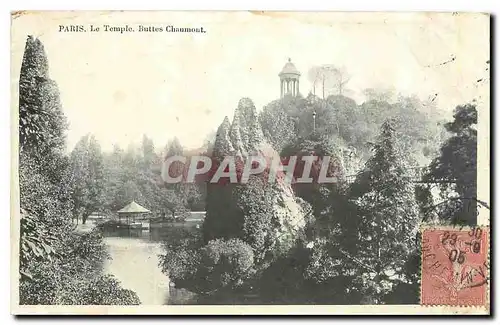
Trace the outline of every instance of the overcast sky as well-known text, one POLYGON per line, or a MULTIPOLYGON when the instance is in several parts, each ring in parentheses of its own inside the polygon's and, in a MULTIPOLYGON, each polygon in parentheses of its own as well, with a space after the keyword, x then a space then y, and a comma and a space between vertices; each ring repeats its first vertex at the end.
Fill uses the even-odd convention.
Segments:
MULTIPOLYGON (((489 58, 489 18, 483 15, 417 14, 392 15, 376 14, 257 14, 248 12, 236 13, 143 13, 80 14, 54 13, 50 16, 37 14, 24 15, 13 20, 12 49, 13 95, 17 92, 18 77, 26 35, 31 34, 40 38, 44 45, 49 59, 50 76, 59 85, 64 112, 69 121, 68 148, 72 148, 79 138, 89 132, 95 135, 106 151, 115 143, 125 148, 130 142, 139 142, 144 133, 153 139, 156 146, 162 148, 172 136, 177 136, 183 145, 193 148, 201 145, 207 133, 215 129, 226 115, 231 117, 240 97, 251 97, 259 110, 267 103, 280 97, 278 74, 289 57, 302 74, 300 92, 306 95, 312 88, 307 79, 307 69, 313 65, 330 64, 344 66, 352 77, 349 87, 358 103, 362 100, 361 92, 364 88, 393 87, 406 94, 414 93, 425 98, 437 92, 438 108, 451 111, 456 105, 470 101, 486 91, 476 81, 486 76, 486 62, 489 58), (206 34, 158 33, 62 33, 57 31, 61 24, 76 24, 101 26, 105 24, 138 28, 139 24, 149 26, 204 27, 206 34)), ((13 105, 18 105, 16 95, 13 105)))

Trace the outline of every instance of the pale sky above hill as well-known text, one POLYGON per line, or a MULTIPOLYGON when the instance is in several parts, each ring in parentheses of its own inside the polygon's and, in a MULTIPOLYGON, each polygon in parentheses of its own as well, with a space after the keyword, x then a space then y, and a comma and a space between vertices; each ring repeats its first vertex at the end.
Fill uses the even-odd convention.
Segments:
POLYGON ((481 14, 424 14, 322 13, 295 14, 289 13, 259 14, 247 12, 235 13, 130 12, 96 13, 31 13, 14 19, 12 25, 12 75, 13 109, 17 109, 17 86, 26 36, 30 34, 40 38, 47 52, 50 68, 50 76, 59 86, 64 112, 69 121, 68 148, 72 148, 79 138, 89 132, 94 134, 105 150, 110 150, 115 142, 124 148, 131 142, 139 143, 144 133, 152 138, 160 150, 170 138, 177 136, 185 147, 194 148, 201 145, 207 133, 217 128, 227 114, 230 118, 241 96, 251 98, 259 111, 265 104, 280 97, 278 74, 289 57, 303 75, 301 79, 301 93, 305 95, 313 88, 307 80, 307 71, 312 65, 331 64, 345 67, 352 77, 349 86, 359 104, 363 99, 361 92, 364 88, 393 87, 405 94, 415 93, 424 99, 437 92, 437 104, 440 109, 451 111, 457 105, 479 97, 486 101, 488 85, 477 80, 488 76, 486 62, 489 58, 489 17, 481 14), (95 25, 130 26, 137 29, 139 25, 149 26, 204 27, 206 34, 156 33, 137 32, 126 34, 99 32, 66 33, 58 32, 59 26, 68 24, 95 25))

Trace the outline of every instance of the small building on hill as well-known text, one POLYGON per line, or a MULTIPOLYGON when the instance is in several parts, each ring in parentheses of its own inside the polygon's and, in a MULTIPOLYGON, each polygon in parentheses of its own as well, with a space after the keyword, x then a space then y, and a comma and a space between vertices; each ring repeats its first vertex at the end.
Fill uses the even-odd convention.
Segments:
POLYGON ((284 96, 290 95, 295 97, 299 95, 300 91, 299 90, 299 85, 300 73, 292 62, 290 57, 285 65, 282 70, 279 74, 280 82, 280 90, 281 98, 286 97, 284 96))

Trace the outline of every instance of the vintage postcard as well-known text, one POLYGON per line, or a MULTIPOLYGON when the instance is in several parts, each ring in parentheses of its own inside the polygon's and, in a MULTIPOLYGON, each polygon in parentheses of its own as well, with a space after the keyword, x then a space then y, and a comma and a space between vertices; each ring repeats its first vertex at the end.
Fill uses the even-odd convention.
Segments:
POLYGON ((240 12, 80 11, 62 12, 22 11, 11 13, 12 161, 12 264, 11 309, 13 314, 244 314, 320 314, 324 315, 385 314, 490 314, 490 31, 490 16, 482 13, 240 12))

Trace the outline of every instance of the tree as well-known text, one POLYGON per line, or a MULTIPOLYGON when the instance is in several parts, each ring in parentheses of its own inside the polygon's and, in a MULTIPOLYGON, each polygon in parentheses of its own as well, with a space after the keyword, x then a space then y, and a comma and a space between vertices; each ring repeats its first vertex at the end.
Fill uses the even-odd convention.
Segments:
POLYGON ((433 212, 439 215, 441 220, 445 220, 455 224, 461 224, 476 225, 476 220, 478 203, 485 207, 489 207, 483 202, 478 201, 477 196, 477 132, 476 128, 477 120, 477 110, 475 104, 468 104, 457 106, 454 113, 454 121, 445 124, 444 127, 452 136, 440 147, 440 155, 432 161, 429 167, 430 170, 428 174, 424 176, 424 181, 433 182, 439 184, 442 202, 439 203, 426 211, 429 215, 433 212))
POLYGON ((160 262, 164 270, 177 287, 186 289, 201 294, 213 294, 222 289, 234 289, 240 286, 253 274, 254 259, 253 252, 250 246, 239 239, 231 239, 227 240, 219 239, 213 240, 201 247, 197 246, 198 242, 190 238, 174 243, 170 243, 165 246, 165 254, 160 256, 160 262))
POLYGON ((393 101, 393 98, 395 94, 395 90, 391 88, 385 89, 367 88, 363 90, 363 94, 365 97, 365 101, 372 101, 389 102, 389 103, 393 101))
POLYGON ((313 95, 316 95, 316 87, 318 82, 321 82, 322 78, 322 70, 320 66, 314 66, 310 68, 308 72, 308 78, 311 83, 312 83, 313 87, 313 95))
MULTIPOLYGON (((91 201, 90 200, 91 205, 89 208, 90 213, 93 213, 90 210, 98 211, 102 209, 104 201, 104 181, 105 183, 104 174, 104 168, 103 157, 100 146, 94 136, 91 136, 89 140, 88 149, 89 154, 88 155, 89 159, 88 163, 89 173, 89 179, 88 188, 90 193, 91 201)), ((86 218, 82 220, 85 222, 86 218)))
MULTIPOLYGON (((19 108, 20 117, 19 122, 20 151, 19 160, 20 212, 20 275, 19 298, 20 304, 34 305, 39 304, 98 304, 100 299, 103 303, 114 303, 119 304, 138 303, 137 296, 128 291, 122 292, 117 282, 109 277, 97 284, 102 290, 97 297, 90 298, 85 289, 102 275, 102 263, 107 257, 104 244, 99 234, 95 232, 84 234, 77 233, 70 221, 70 214, 74 204, 71 193, 72 180, 71 176, 70 161, 64 151, 66 147, 65 136, 66 123, 61 107, 57 86, 48 76, 48 63, 41 41, 29 36, 26 43, 20 77, 19 108)), ((90 151, 77 149, 79 159, 72 160, 85 170, 81 176, 98 178, 100 149, 94 142, 90 151)))
MULTIPOLYGON (((256 261, 260 262, 267 258, 273 259, 273 251, 278 255, 289 247, 290 243, 300 230, 304 223, 304 211, 293 195, 290 185, 282 183, 269 184, 266 177, 269 167, 265 172, 260 175, 252 175, 246 184, 234 184, 222 181, 217 184, 208 184, 207 199, 207 216, 203 226, 204 238, 205 242, 220 238, 228 239, 233 238, 240 238, 250 245, 254 251, 256 261)), ((213 152, 214 163, 218 166, 222 159, 228 156, 234 156, 237 178, 241 175, 244 161, 249 157, 258 155, 264 159, 279 159, 278 154, 264 140, 257 118, 256 109, 251 100, 246 97, 239 101, 231 126, 226 119, 219 128, 213 152)))
POLYGON ((404 276, 405 272, 404 266, 417 247, 417 233, 419 222, 418 208, 414 195, 414 190, 408 172, 408 167, 404 159, 405 155, 400 149, 397 141, 398 137, 392 120, 388 120, 383 123, 379 137, 373 147, 374 154, 367 162, 365 168, 353 185, 351 194, 356 198, 355 202, 358 207, 358 235, 359 243, 357 249, 356 258, 359 262, 359 276, 357 280, 362 291, 373 302, 380 303, 384 295, 393 290, 397 283, 407 281, 404 276))
POLYGON ((155 151, 154 145, 152 140, 145 135, 143 135, 142 144, 142 148, 141 146, 143 159, 144 169, 146 171, 150 171, 153 163, 156 162, 157 158, 155 151))
POLYGON ((243 156, 247 156, 249 152, 255 151, 260 143, 265 139, 260 125, 256 108, 252 100, 248 98, 242 98, 239 102, 234 114, 234 118, 229 131, 229 136, 236 153, 243 156))
POLYGON ((65 148, 65 132, 67 128, 67 122, 62 110, 57 84, 50 79, 48 72, 48 62, 43 44, 32 36, 28 36, 26 43, 20 74, 19 85, 19 138, 20 152, 29 151, 30 156, 37 161, 41 171, 53 182, 61 182, 67 167, 67 161, 63 155, 65 148))
MULTIPOLYGON (((223 238, 227 239, 241 236, 242 220, 238 215, 232 197, 232 192, 235 185, 228 182, 227 179, 221 179, 220 183, 207 183, 206 209, 207 213, 203 226, 203 237, 205 243, 218 238, 223 238)), ((212 162, 212 169, 209 175, 212 176, 223 161, 225 157, 233 156, 235 149, 232 143, 230 133, 232 129, 228 118, 226 116, 218 129, 214 145, 211 156, 212 162)))
POLYGON ((347 72, 346 68, 345 67, 342 67, 338 68, 331 68, 328 70, 333 72, 333 76, 331 78, 334 80, 331 80, 332 85, 331 86, 336 95, 340 95, 341 96, 345 95, 348 91, 346 87, 351 78, 351 77, 347 72))
POLYGON ((209 152, 212 150, 215 143, 216 138, 216 134, 217 134, 216 130, 212 130, 206 135, 204 140, 203 143, 203 147, 209 152))
MULTIPOLYGON (((278 221, 276 217, 277 212, 273 202, 276 196, 276 192, 274 192, 272 187, 265 180, 252 175, 247 185, 235 187, 233 200, 235 200, 238 213, 232 217, 237 217, 234 224, 238 224, 242 221, 241 238, 251 246, 254 252, 256 263, 261 263, 266 259, 270 259, 283 253, 282 243, 286 239, 286 233, 281 234, 279 231, 272 231, 278 221), (285 237, 277 238, 284 235, 285 237)), ((285 249, 288 243, 284 243, 285 249)))
POLYGON ((289 115, 285 108, 285 103, 281 100, 276 100, 265 106, 259 116, 259 120, 266 139, 268 140, 275 150, 280 151, 296 137, 295 122, 292 116, 289 115))
POLYGON ((333 80, 334 82, 336 67, 332 65, 324 65, 320 67, 320 76, 322 92, 322 99, 324 100, 326 97, 326 92, 332 85, 333 80))
POLYGON ((60 101, 57 86, 53 81, 49 79, 48 70, 48 62, 43 45, 38 39, 28 36, 26 43, 20 74, 19 97, 19 130, 20 144, 21 148, 29 147, 33 149, 43 144, 45 150, 50 146, 54 146, 60 149, 64 147, 64 137, 63 133, 67 125, 61 110, 60 101))
POLYGON ((406 150, 411 153, 415 161, 415 165, 427 165, 431 157, 435 157, 438 153, 439 145, 443 142, 444 138, 439 126, 441 119, 440 115, 434 111, 427 111, 426 103, 415 96, 399 96, 392 106, 393 106, 391 114, 397 119, 396 127, 402 136, 401 141, 402 145, 406 146, 406 150))
MULTIPOLYGON (((182 156, 184 150, 177 137, 175 137, 169 141, 166 146, 163 158, 165 160, 170 157, 177 156, 182 156)), ((176 177, 183 174, 185 171, 185 167, 182 163, 178 161, 173 161, 175 162, 171 163, 168 170, 163 170, 164 165, 162 168, 162 176, 165 181, 165 177, 164 173, 168 173, 172 177, 176 177)), ((165 185, 166 187, 173 190, 180 191, 182 184, 177 183, 175 184, 169 183, 165 185)))
POLYGON ((184 212, 187 212, 186 203, 186 197, 182 195, 183 194, 175 191, 176 190, 169 189, 165 187, 161 187, 160 192, 161 197, 160 202, 162 213, 170 215, 170 218, 181 217, 184 212))
POLYGON ((219 239, 209 242, 200 252, 202 263, 198 269, 199 275, 207 280, 208 290, 213 290, 228 286, 235 287, 240 286, 251 274, 253 270, 254 260, 254 254, 252 248, 244 242, 238 239, 231 239, 227 241, 219 239))
POLYGON ((131 290, 122 288, 119 281, 111 275, 103 275, 91 280, 87 286, 83 290, 81 294, 81 300, 77 302, 80 305, 140 305, 140 300, 137 294, 131 290))
POLYGON ((140 204, 144 204, 144 198, 140 189, 136 182, 130 180, 126 182, 125 182, 122 189, 119 193, 119 198, 120 206, 123 206, 122 207, 131 202, 134 201, 138 202, 140 204))
POLYGON ((57 254, 54 249, 58 239, 59 231, 67 228, 68 210, 72 210, 72 203, 70 199, 68 160, 63 154, 65 147, 65 131, 67 127, 66 119, 62 113, 57 85, 48 76, 48 62, 43 45, 38 39, 28 36, 26 42, 20 74, 19 95, 19 165, 20 211, 21 216, 20 227, 20 266, 21 280, 28 281, 32 279, 29 269, 33 262, 50 260, 57 254))
POLYGON ((182 155, 183 153, 183 148, 178 138, 176 137, 174 137, 168 142, 165 148, 165 157, 168 157, 178 155, 182 155))
POLYGON ((102 209, 104 204, 104 187, 105 185, 103 156, 99 145, 94 136, 90 135, 86 135, 79 140, 71 154, 71 162, 73 195, 74 209, 74 214, 77 218, 82 217, 82 222, 85 223, 88 216, 93 212, 102 209))
POLYGON ((121 202, 118 202, 118 194, 121 190, 124 183, 123 178, 123 173, 125 172, 123 158, 124 160, 124 152, 118 145, 114 145, 113 150, 111 153, 104 154, 104 163, 105 185, 105 202, 104 204, 105 208, 108 212, 112 211, 116 211, 122 208, 121 202))
POLYGON ((68 211, 73 207, 65 202, 57 200, 57 194, 60 188, 56 184, 52 184, 47 177, 40 173, 38 164, 26 153, 22 153, 19 165, 20 209, 20 267, 21 279, 26 281, 33 278, 30 270, 34 261, 50 261, 58 255, 55 249, 59 239, 60 232, 69 230, 67 224, 69 217, 68 211))
POLYGON ((328 94, 343 95, 347 92, 346 85, 350 81, 350 77, 344 67, 340 68, 330 64, 326 64, 324 65, 311 67, 308 73, 308 77, 313 85, 313 94, 316 95, 316 86, 318 83, 321 84, 322 92, 322 99, 326 99, 328 94))
POLYGON ((296 123, 295 131, 296 129, 295 135, 304 138, 312 134, 315 129, 316 134, 326 134, 331 132, 330 127, 334 125, 332 118, 333 117, 333 113, 322 99, 310 94, 305 100, 299 102, 300 106, 297 107, 296 118, 295 125, 296 123))

